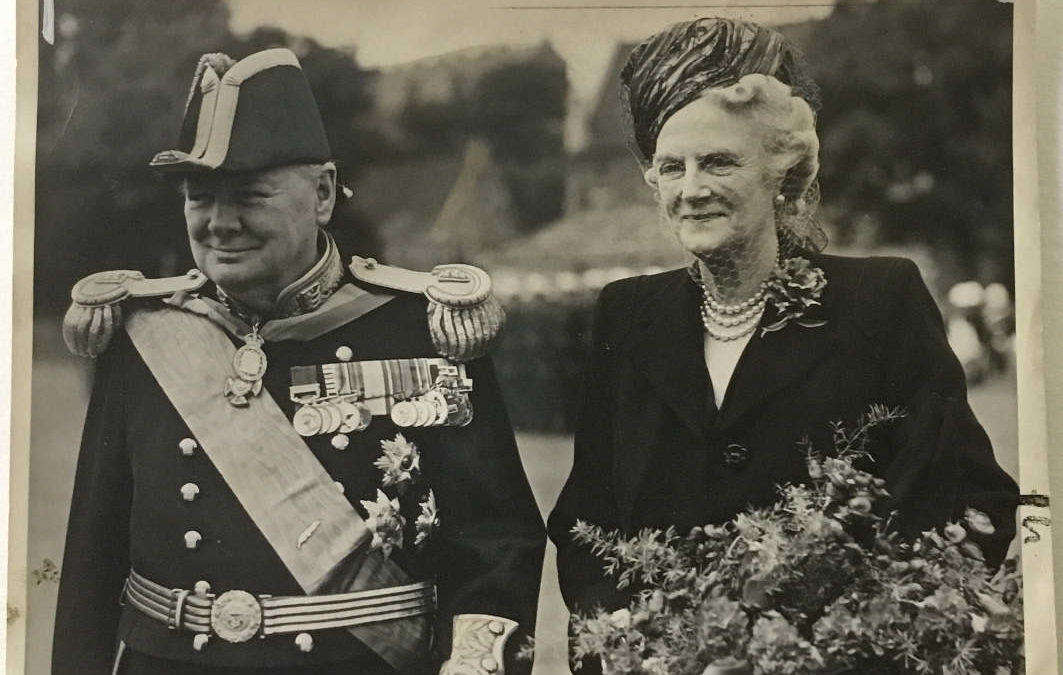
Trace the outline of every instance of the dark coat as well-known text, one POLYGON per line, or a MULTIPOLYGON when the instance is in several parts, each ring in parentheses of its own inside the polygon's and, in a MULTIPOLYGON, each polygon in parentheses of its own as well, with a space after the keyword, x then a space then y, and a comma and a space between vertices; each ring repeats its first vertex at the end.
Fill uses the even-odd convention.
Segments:
MULTIPOLYGON (((192 634, 171 630, 118 601, 129 567, 167 587, 191 589, 198 580, 207 580, 216 594, 231 589, 278 595, 302 595, 302 591, 203 452, 183 457, 177 443, 191 434, 123 331, 100 359, 79 458, 60 587, 52 673, 86 675, 110 673, 117 640, 143 654, 199 666, 292 667, 345 661, 344 672, 387 673, 392 670, 343 628, 314 632, 314 650, 301 654, 289 634, 232 645, 214 637, 202 652, 192 650, 192 634), (182 501, 179 489, 185 482, 196 482, 201 492, 193 502, 182 501), (185 549, 183 534, 193 528, 204 537, 197 550, 185 549)), ((464 613, 491 614, 519 621, 521 630, 509 643, 512 647, 533 631, 546 534, 521 464, 490 360, 485 357, 466 365, 473 383, 474 420, 463 428, 398 429, 387 417, 375 417, 367 430, 350 435, 350 446, 337 451, 325 435, 307 438, 309 448, 364 517, 359 501, 373 499, 382 474, 372 463, 381 453, 380 441, 401 432, 420 448, 422 478, 436 493, 441 525, 425 551, 415 556, 403 551, 391 555, 414 579, 436 577, 438 587, 437 654, 425 656, 434 670, 450 650, 451 617, 464 613)), ((356 360, 436 356, 427 328, 425 298, 404 294, 326 335, 304 342, 287 341, 265 344, 269 365, 263 386, 290 418, 294 411, 288 390, 291 366, 337 362, 336 348, 350 346, 356 360)), ((509 664, 509 672, 521 672, 527 664, 509 664)))
MULTIPOLYGON (((941 317, 913 262, 897 258, 847 258, 815 254, 810 260, 825 271, 828 282, 821 299, 824 326, 808 328, 791 323, 778 332, 754 333, 738 363, 720 409, 716 409, 704 358, 699 289, 685 269, 622 280, 603 289, 596 309, 593 352, 575 442, 574 466, 550 519, 549 532, 558 549, 558 568, 562 592, 570 609, 587 611, 599 605, 611 610, 626 601, 602 571, 602 562, 571 540, 570 530, 577 519, 631 534, 639 528, 677 526, 682 533, 694 526, 727 521, 748 507, 774 502, 780 484, 808 480, 804 457, 795 447, 807 435, 819 449, 831 449, 831 421, 852 425, 873 403, 901 407, 909 414, 874 444, 872 470, 885 478, 899 508, 902 528, 911 533, 961 517, 966 506, 976 507, 991 516, 997 533, 977 539, 990 563, 1000 563, 1015 532, 1016 484, 997 464, 988 438, 968 405, 963 372, 946 339, 941 317), (725 462, 728 450, 737 450, 745 463, 725 462)), ((769 307, 760 325, 768 325, 776 318, 769 307)))

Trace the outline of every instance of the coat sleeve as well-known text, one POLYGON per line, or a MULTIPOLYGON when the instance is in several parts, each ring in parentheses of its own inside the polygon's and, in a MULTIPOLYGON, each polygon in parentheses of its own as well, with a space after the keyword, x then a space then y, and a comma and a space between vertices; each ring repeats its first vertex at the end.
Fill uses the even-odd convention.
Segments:
POLYGON ((120 597, 129 568, 129 513, 132 496, 132 476, 124 436, 122 375, 120 371, 120 355, 129 345, 117 338, 111 348, 99 361, 80 448, 61 572, 53 646, 52 675, 106 675, 111 673, 120 613, 120 597))
POLYGON ((990 566, 1000 565, 1016 532, 1015 517, 1019 493, 1015 481, 997 464, 989 438, 969 406, 963 369, 948 343, 942 317, 913 262, 897 259, 886 283, 898 289, 898 307, 891 314, 896 318, 884 339, 884 368, 889 399, 904 409, 909 417, 896 427, 884 475, 899 510, 901 529, 910 533, 941 526, 947 521, 961 521, 968 506, 983 512, 992 520, 994 532, 987 534, 971 533, 971 538, 979 544, 990 566))
POLYGON ((465 427, 443 429, 445 457, 422 460, 435 462, 432 484, 437 496, 440 524, 438 595, 439 599, 438 643, 446 659, 451 645, 452 617, 463 614, 487 614, 517 621, 519 628, 506 644, 506 674, 530 672, 532 662, 515 659, 515 653, 534 632, 546 537, 543 522, 523 468, 492 364, 488 357, 467 364, 467 374, 473 381, 473 421, 465 427))
POLYGON ((609 531, 620 529, 619 510, 613 485, 613 411, 610 403, 616 351, 615 337, 609 334, 608 325, 611 318, 616 316, 617 285, 613 284, 604 288, 596 305, 592 326, 593 346, 584 378, 582 403, 579 411, 574 442, 573 467, 549 519, 549 534, 557 548, 557 564, 560 588, 566 604, 572 612, 590 612, 597 608, 614 609, 627 603, 628 595, 616 588, 616 578, 605 575, 602 560, 592 554, 589 547, 574 541, 571 532, 578 519, 609 531))

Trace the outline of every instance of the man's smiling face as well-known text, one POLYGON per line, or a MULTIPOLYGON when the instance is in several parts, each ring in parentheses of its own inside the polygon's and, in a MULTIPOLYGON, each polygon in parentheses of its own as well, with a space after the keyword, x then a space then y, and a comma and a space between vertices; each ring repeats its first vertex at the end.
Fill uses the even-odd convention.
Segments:
POLYGON ((193 174, 184 180, 185 215, 191 249, 197 265, 208 277, 222 288, 238 297, 252 292, 273 297, 308 270, 316 262, 318 228, 326 223, 331 212, 331 203, 322 223, 322 198, 330 196, 321 183, 329 179, 327 171, 316 166, 297 165, 252 172, 193 174))

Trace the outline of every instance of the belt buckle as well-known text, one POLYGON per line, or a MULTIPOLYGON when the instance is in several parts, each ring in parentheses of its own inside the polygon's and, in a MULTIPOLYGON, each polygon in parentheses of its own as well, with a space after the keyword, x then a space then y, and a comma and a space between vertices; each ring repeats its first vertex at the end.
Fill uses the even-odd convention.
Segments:
POLYGON ((248 592, 240 590, 229 590, 214 599, 211 608, 210 623, 212 631, 219 637, 231 643, 241 643, 249 640, 257 634, 262 624, 262 608, 257 598, 248 592))

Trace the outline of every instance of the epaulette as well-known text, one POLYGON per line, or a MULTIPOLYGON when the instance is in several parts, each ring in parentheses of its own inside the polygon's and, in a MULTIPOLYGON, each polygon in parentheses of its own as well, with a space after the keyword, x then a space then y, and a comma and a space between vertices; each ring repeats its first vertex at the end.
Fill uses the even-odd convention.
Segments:
POLYGON ((63 319, 63 338, 69 350, 76 355, 94 358, 106 349, 116 330, 122 323, 122 304, 125 299, 167 296, 179 291, 191 292, 200 289, 207 281, 207 277, 198 270, 194 269, 184 275, 147 280, 140 271, 118 270, 95 273, 80 280, 71 291, 72 302, 63 319))
POLYGON ((419 272, 381 264, 373 259, 354 256, 349 268, 356 279, 379 287, 424 294, 428 299, 428 325, 435 349, 443 356, 457 362, 466 362, 486 354, 505 325, 505 312, 491 292, 491 279, 483 269, 463 264, 448 264, 437 266, 430 272, 419 272))

